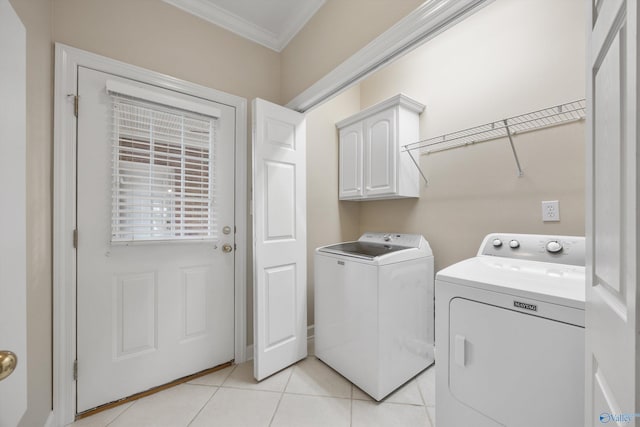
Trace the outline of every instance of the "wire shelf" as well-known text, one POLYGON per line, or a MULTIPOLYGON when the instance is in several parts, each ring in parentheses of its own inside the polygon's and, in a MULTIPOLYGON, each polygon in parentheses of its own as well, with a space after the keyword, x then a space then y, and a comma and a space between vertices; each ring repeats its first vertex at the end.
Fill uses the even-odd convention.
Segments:
POLYGON ((490 123, 408 144, 404 146, 405 151, 411 151, 419 149, 425 154, 441 151, 495 139, 509 137, 509 133, 513 135, 584 119, 586 112, 586 104, 584 99, 548 108, 490 123))
POLYGON ((501 138, 508 138, 513 152, 518 171, 518 176, 524 176, 522 171, 512 138, 513 135, 519 134, 581 120, 586 117, 586 103, 585 98, 532 112, 443 135, 419 141, 405 145, 403 151, 407 152, 418 169, 424 180, 428 183, 427 179, 411 151, 420 150, 423 155, 501 138))

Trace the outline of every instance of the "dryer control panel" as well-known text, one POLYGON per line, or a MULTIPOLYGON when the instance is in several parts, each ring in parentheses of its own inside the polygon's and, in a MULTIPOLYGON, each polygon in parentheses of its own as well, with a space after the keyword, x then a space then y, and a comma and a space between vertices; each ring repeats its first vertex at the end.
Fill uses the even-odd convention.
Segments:
POLYGON ((563 264, 581 266, 585 266, 585 238, 578 236, 568 236, 525 234, 493 233, 485 236, 477 255, 493 256, 563 264))

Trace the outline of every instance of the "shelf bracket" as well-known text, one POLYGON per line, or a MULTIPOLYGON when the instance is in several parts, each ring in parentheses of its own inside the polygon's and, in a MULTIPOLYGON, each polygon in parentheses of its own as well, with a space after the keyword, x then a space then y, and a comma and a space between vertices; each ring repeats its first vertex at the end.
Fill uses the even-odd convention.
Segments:
POLYGON ((517 177, 522 177, 524 174, 521 168, 521 167, 517 153, 512 139, 512 135, 508 124, 506 119, 503 121, 509 141, 514 157, 518 171, 517 177))
POLYGON ((428 185, 428 180, 424 174, 421 168, 411 152, 412 151, 407 149, 406 151, 409 155, 411 159, 415 165, 423 179, 424 179, 426 185, 428 185))

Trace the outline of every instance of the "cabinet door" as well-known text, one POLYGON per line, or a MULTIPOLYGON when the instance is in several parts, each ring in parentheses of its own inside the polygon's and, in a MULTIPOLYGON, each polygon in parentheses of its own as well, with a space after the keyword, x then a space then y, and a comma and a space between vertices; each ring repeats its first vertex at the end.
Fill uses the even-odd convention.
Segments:
POLYGON ((362 122, 358 122, 340 130, 340 148, 339 157, 340 161, 339 194, 339 199, 350 199, 363 197, 363 188, 362 184, 363 178, 362 170, 363 162, 363 137, 362 122))
POLYGON ((365 189, 364 193, 366 197, 397 193, 397 166, 396 109, 389 109, 372 116, 364 122, 364 177, 365 189))

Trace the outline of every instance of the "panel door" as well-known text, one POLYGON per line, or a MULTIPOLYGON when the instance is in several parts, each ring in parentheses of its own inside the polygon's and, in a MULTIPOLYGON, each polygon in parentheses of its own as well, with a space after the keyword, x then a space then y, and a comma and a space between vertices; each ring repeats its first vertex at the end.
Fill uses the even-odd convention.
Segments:
POLYGON ((344 199, 361 198, 363 193, 363 122, 358 122, 340 130, 339 135, 339 198, 344 199))
POLYGON ((253 104, 253 210, 254 246, 254 375, 257 380, 261 380, 305 357, 307 353, 306 288, 306 148, 305 144, 306 128, 304 115, 260 99, 254 99, 253 104))
POLYGON ((389 109, 372 116, 364 122, 364 166, 365 196, 372 196, 393 194, 397 192, 397 156, 398 152, 397 141, 397 118, 396 109, 389 109))
POLYGON ((638 348, 639 318, 637 313, 638 283, 638 149, 638 79, 637 60, 638 38, 638 6, 635 0, 589 0, 588 86, 587 166, 586 234, 587 242, 586 271, 587 275, 586 336, 586 426, 597 426, 606 423, 629 426, 640 425, 638 418, 634 414, 640 413, 639 392, 638 348))
POLYGON ((17 355, 17 365, 11 374, 0 382, 0 426, 16 426, 27 408, 27 318, 26 295, 27 288, 26 205, 26 30, 8 0, 0 0, 0 52, 2 56, 0 63, 0 144, 0 179, 3 183, 0 190, 3 207, 0 211, 0 220, 4 225, 0 248, 0 358, 14 359, 8 352, 17 355))
MULTIPOLYGON (((233 234, 222 234, 222 227, 229 226, 233 231, 234 181, 234 113, 232 108, 80 67, 79 72, 78 163, 77 336, 78 379, 77 384, 77 411, 81 412, 232 360, 234 355, 234 252, 222 253, 223 244, 233 247, 233 234), (137 86, 148 92, 190 102, 202 102, 220 110, 209 173, 215 186, 215 213, 218 240, 186 241, 149 241, 141 243, 112 243, 113 180, 131 180, 131 191, 137 191, 132 178, 115 178, 111 167, 123 158, 112 154, 112 136, 114 129, 113 102, 106 90, 107 80, 137 86)), ((194 175, 185 173, 185 177, 163 187, 157 180, 140 200, 140 207, 151 202, 154 212, 165 212, 165 206, 157 203, 161 191, 180 193, 185 197, 175 202, 185 206, 180 217, 158 220, 158 227, 173 226, 183 222, 188 226, 191 213, 201 208, 190 205, 196 187, 194 175)), ((145 173, 153 165, 167 170, 167 177, 172 176, 180 166, 162 156, 179 151, 162 128, 156 127, 152 132, 157 148, 149 161, 140 160, 136 150, 144 144, 134 138, 117 141, 131 148, 130 167, 145 173)), ((194 167, 191 149, 183 148, 185 153, 182 161, 187 169, 194 167)), ((184 121, 185 132, 204 133, 184 121)), ((131 216, 136 219, 141 215, 132 205, 131 216)))

